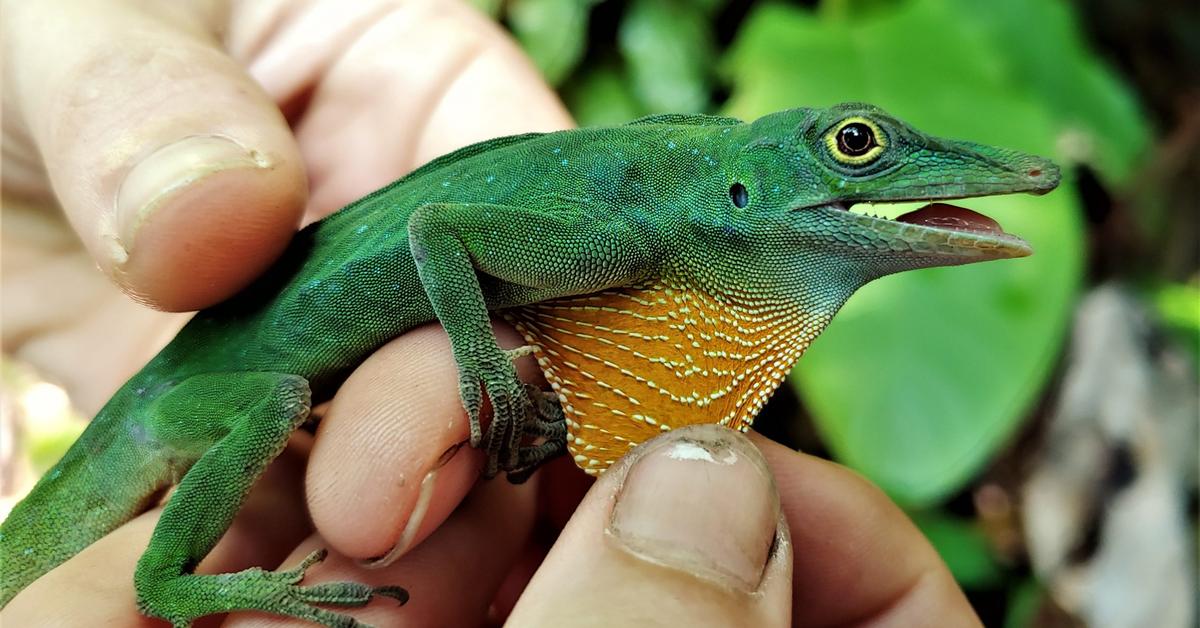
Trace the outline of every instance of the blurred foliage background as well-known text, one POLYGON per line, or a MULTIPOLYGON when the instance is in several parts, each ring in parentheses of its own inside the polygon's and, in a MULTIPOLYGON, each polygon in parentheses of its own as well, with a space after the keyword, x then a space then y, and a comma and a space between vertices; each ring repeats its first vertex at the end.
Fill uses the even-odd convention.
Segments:
MULTIPOLYGON (((872 284, 857 294, 807 355, 756 426, 779 440, 847 464, 869 477, 906 508, 942 553, 988 625, 1191 626, 1196 620, 1197 349, 1200 344, 1200 211, 1200 8, 1189 2, 1120 0, 831 0, 800 2, 713 0, 473 0, 511 30, 582 125, 618 124, 654 112, 715 112, 751 119, 778 109, 860 100, 879 105, 925 131, 1049 155, 1068 173, 1061 189, 1046 197, 1009 197, 969 202, 1031 242, 1037 255, 1018 261, 901 274, 872 284)), ((912 207, 886 206, 871 211, 896 215, 912 207)))

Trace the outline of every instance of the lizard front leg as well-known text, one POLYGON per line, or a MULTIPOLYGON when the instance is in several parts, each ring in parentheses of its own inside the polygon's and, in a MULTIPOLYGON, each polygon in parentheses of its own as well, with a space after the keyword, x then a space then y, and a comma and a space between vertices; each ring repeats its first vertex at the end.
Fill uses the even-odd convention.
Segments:
MULTIPOLYGON (((521 455, 520 442, 530 429, 547 432, 536 416, 535 407, 518 378, 512 359, 498 345, 490 326, 488 310, 533 302, 557 296, 586 293, 637 281, 653 271, 657 247, 643 234, 617 218, 602 220, 581 209, 563 208, 539 209, 487 204, 438 204, 420 206, 409 220, 410 245, 422 284, 434 312, 448 333, 460 375, 460 393, 471 424, 471 445, 484 449, 489 457, 484 476, 492 476, 499 471, 528 471, 529 461, 545 459, 549 454, 545 446, 521 455), (492 424, 485 434, 480 426, 479 415, 485 389, 493 407, 492 424)), ((562 435, 554 443, 562 447, 562 435)))

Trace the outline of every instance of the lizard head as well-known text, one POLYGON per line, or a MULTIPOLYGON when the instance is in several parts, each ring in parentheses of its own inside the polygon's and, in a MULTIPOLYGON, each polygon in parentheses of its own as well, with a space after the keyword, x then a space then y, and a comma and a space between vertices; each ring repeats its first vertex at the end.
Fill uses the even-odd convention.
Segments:
POLYGON ((861 281, 903 270, 1025 256, 1032 252, 1026 241, 1004 232, 994 220, 964 208, 937 201, 891 220, 851 211, 854 204, 944 200, 1022 192, 1042 194, 1054 189, 1060 181, 1059 168, 1047 159, 1011 150, 962 141, 942 139, 922 133, 874 106, 849 102, 825 109, 797 109, 769 115, 749 125, 730 189, 730 201, 736 211, 759 201, 758 225, 777 233, 788 233, 803 246, 859 270, 861 281))

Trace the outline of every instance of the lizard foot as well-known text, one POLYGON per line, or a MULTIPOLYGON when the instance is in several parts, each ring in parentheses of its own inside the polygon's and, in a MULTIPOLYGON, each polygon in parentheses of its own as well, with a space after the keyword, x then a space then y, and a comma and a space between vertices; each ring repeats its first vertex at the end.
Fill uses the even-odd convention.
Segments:
POLYGON ((524 430, 525 436, 553 440, 565 439, 567 433, 565 417, 556 393, 543 390, 532 384, 526 384, 526 392, 534 406, 535 416, 526 423, 524 430))
POLYGON ((558 439, 548 439, 536 445, 520 448, 519 466, 507 472, 507 479, 511 484, 522 484, 544 463, 562 453, 566 450, 565 436, 558 439))
POLYGON ((487 457, 483 474, 485 478, 492 478, 501 471, 508 471, 515 467, 519 460, 519 449, 525 425, 535 416, 536 411, 522 383, 517 380, 513 369, 511 384, 503 380, 495 381, 485 380, 484 386, 492 408, 492 420, 486 431, 477 428, 479 420, 477 413, 468 414, 472 427, 472 445, 482 449, 487 457), (476 431, 481 435, 477 445, 474 437, 476 431))
POLYGON ((143 613, 168 620, 177 628, 185 628, 197 617, 215 613, 242 610, 255 610, 294 617, 334 628, 370 628, 350 616, 320 608, 315 605, 329 605, 347 607, 363 607, 375 596, 390 597, 405 605, 409 596, 404 588, 393 586, 374 587, 356 582, 330 582, 304 586, 298 584, 308 569, 326 557, 326 550, 318 550, 307 556, 297 568, 283 571, 268 571, 255 567, 236 573, 216 576, 185 574, 143 587, 139 587, 138 606, 143 613))
POLYGON ((471 445, 484 451, 487 457, 482 476, 489 479, 502 471, 511 475, 520 472, 516 479, 523 482, 537 465, 565 448, 566 429, 564 415, 554 394, 518 380, 512 360, 531 353, 532 347, 503 351, 504 361, 491 362, 491 368, 461 368, 460 390, 470 423, 471 445), (482 398, 485 391, 492 408, 492 420, 486 431, 481 428, 479 417, 482 407, 482 398))
POLYGON ((526 384, 526 393, 534 406, 534 415, 527 420, 522 431, 522 436, 535 444, 517 447, 518 458, 515 466, 507 470, 507 478, 511 483, 520 484, 527 480, 540 465, 565 451, 567 432, 565 418, 555 393, 545 391, 531 384, 526 384))

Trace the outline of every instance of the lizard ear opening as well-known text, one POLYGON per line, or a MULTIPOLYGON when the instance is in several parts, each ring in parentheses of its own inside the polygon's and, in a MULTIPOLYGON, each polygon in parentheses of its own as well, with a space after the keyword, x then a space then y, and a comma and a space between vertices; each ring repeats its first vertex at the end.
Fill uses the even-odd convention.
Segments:
POLYGON ((738 209, 745 208, 748 204, 748 192, 744 185, 740 183, 734 183, 730 188, 729 193, 732 202, 738 209))

